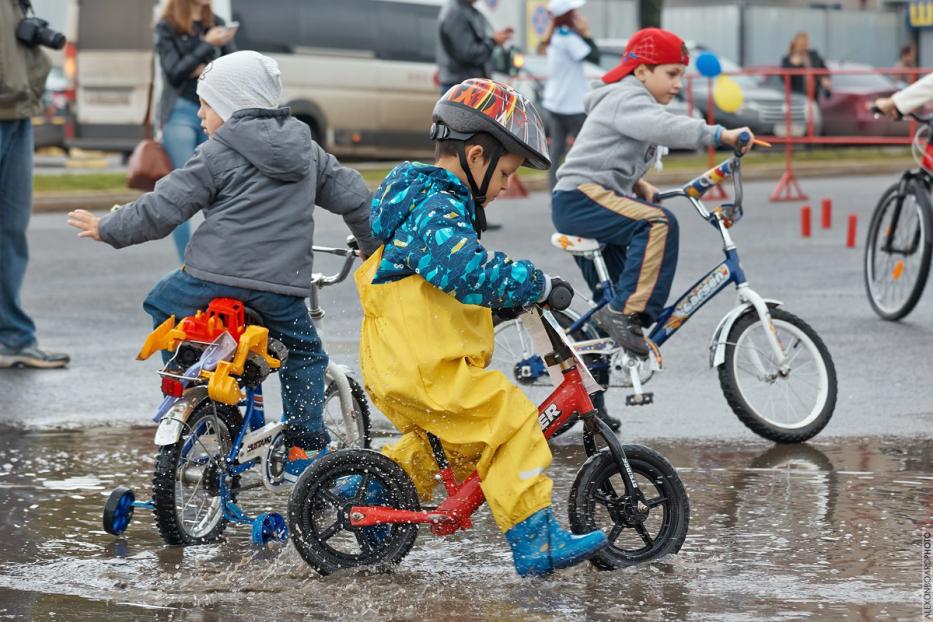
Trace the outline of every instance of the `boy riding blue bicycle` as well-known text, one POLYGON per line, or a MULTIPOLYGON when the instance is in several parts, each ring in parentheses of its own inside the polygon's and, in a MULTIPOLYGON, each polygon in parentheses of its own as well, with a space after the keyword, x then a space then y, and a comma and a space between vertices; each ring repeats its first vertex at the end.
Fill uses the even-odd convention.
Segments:
MULTIPOLYGON (((695 148, 725 145, 736 146, 743 132, 754 138, 746 127, 732 130, 666 111, 664 107, 679 93, 689 57, 683 41, 672 32, 650 27, 634 34, 627 45, 620 65, 603 76, 604 83, 587 96, 587 119, 560 171, 552 200, 552 217, 555 227, 564 234, 593 238, 605 245, 603 253, 611 279, 617 285, 614 298, 594 316, 594 321, 621 346, 638 357, 648 357, 649 350, 641 327, 653 325, 667 299, 676 268, 678 252, 678 222, 672 212, 651 202, 658 190, 642 178, 657 158, 659 144, 672 148, 695 148)), ((598 280, 590 261, 579 263, 587 282, 595 290, 598 280)), ((742 150, 750 149, 751 139, 742 150)))

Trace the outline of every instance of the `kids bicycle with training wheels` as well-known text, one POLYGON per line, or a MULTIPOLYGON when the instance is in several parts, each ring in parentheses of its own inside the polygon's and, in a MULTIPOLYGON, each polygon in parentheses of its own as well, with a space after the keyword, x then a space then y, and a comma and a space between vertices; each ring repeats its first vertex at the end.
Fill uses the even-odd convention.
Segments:
MULTIPOLYGON (((579 315, 570 310, 555 312, 556 319, 568 334, 576 352, 581 355, 602 385, 627 387, 633 391, 625 400, 628 407, 652 404, 655 396, 642 388, 662 366, 660 347, 712 298, 734 283, 739 302, 718 324, 709 347, 709 365, 718 369, 721 388, 731 409, 750 430, 774 442, 804 442, 819 433, 833 416, 837 393, 836 372, 829 351, 815 331, 801 319, 782 309, 780 301, 762 298, 749 285, 729 230, 744 216, 741 174, 742 148, 751 137, 745 133, 732 157, 680 188, 656 194, 654 203, 681 197, 688 199, 699 215, 721 234, 725 259, 663 311, 646 339, 650 351, 647 360, 631 354, 597 331, 590 318, 614 298, 614 288, 598 241, 555 232, 551 244, 571 254, 592 260, 599 280, 597 300, 587 300, 587 310, 579 315), (735 200, 709 211, 700 200, 707 191, 731 175, 733 179, 735 200)), ((535 354, 521 324, 509 319, 497 323, 493 364, 526 385, 535 384, 547 375, 543 360, 535 354)))
MULTIPOLYGON (((689 500, 677 472, 662 455, 643 445, 623 445, 605 422, 598 419, 589 393, 601 390, 550 313, 536 305, 518 317, 541 350, 555 389, 539 407, 539 423, 548 439, 573 416, 584 421, 583 444, 588 458, 578 472, 570 494, 569 509, 572 531, 581 535, 601 528, 608 536, 609 544, 589 560, 600 569, 612 569, 640 563, 678 552, 687 536, 689 517, 689 500)), ((422 523, 437 537, 471 528, 471 516, 485 500, 476 471, 458 483, 440 441, 435 435, 427 434, 437 466, 436 479, 444 484, 447 498, 437 507, 422 507, 411 479, 399 465, 380 453, 365 449, 348 449, 327 454, 308 468, 296 482, 289 501, 288 520, 292 541, 302 558, 316 571, 325 575, 344 569, 398 564, 411 549, 422 523), (380 490, 378 503, 372 503, 372 490, 380 490)))
MULTIPOLYGON (((284 437, 285 419, 267 420, 264 408, 262 382, 288 359, 286 346, 269 336, 260 316, 237 299, 215 298, 206 309, 177 323, 172 316, 148 336, 137 358, 144 359, 162 350, 174 353, 160 372, 163 398, 154 418, 158 425, 154 441, 159 448, 153 479, 152 499, 138 502, 133 489, 120 485, 110 495, 103 511, 103 527, 109 534, 124 534, 136 509, 152 510, 162 539, 169 545, 205 544, 219 540, 229 523, 251 525, 251 540, 256 544, 288 540, 288 530, 283 516, 271 511, 251 517, 238 505, 238 494, 262 486, 272 493, 286 488, 284 468, 287 450, 284 437)), ((370 438, 369 405, 362 387, 350 376, 348 368, 330 361, 325 373, 324 424, 332 439, 327 451, 350 447, 369 447, 370 438)), ((314 251, 346 257, 341 271, 332 277, 317 273, 312 276, 309 313, 317 325, 324 314, 317 297, 321 288, 346 280, 359 251, 351 236, 345 249, 314 247, 314 251)))
MULTIPOLYGON (((900 320, 911 312, 920 300, 928 279, 933 251, 933 203, 930 198, 933 187, 933 145, 930 141, 933 130, 933 116, 923 116, 910 113, 906 115, 921 124, 912 141, 912 152, 919 168, 905 171, 897 182, 884 192, 875 208, 869 225, 864 256, 864 280, 869 302, 874 311, 883 319, 893 321, 900 320)), ((876 115, 880 114, 879 109, 873 108, 876 115)))

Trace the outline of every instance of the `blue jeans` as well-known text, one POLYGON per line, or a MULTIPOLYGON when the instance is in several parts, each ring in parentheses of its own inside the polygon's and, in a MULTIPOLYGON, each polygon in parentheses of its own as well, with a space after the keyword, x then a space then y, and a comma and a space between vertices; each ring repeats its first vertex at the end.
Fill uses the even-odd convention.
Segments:
MULTIPOLYGON (((649 326, 655 322, 669 295, 676 268, 679 244, 679 230, 676 218, 669 210, 637 199, 622 196, 593 184, 587 184, 574 191, 554 191, 552 198, 552 222, 561 233, 595 239, 604 244, 603 254, 610 277, 616 284, 615 296, 610 304, 617 311, 639 315, 643 326, 649 326)), ((580 258, 578 262, 585 279, 594 291, 598 280, 591 261, 580 258)))
POLYGON ((162 278, 147 295, 143 307, 157 326, 173 315, 179 320, 207 307, 213 298, 227 297, 239 300, 260 314, 271 337, 281 341, 288 350, 288 361, 279 371, 286 425, 285 436, 288 443, 310 450, 325 448, 330 439, 323 422, 324 373, 329 362, 302 298, 217 284, 194 278, 181 269, 162 278))
POLYGON ((31 213, 33 153, 33 132, 30 118, 21 120, 0 121, 0 344, 9 348, 17 349, 34 345, 36 340, 34 323, 21 307, 21 290, 28 262, 28 252, 26 232, 31 213))
MULTIPOLYGON (((174 169, 181 168, 191 157, 198 146, 207 140, 207 136, 200 124, 197 114, 200 105, 185 98, 178 97, 163 128, 162 145, 172 161, 174 169)), ((185 249, 190 239, 190 224, 186 221, 178 226, 173 232, 173 237, 179 257, 183 262, 185 249)))

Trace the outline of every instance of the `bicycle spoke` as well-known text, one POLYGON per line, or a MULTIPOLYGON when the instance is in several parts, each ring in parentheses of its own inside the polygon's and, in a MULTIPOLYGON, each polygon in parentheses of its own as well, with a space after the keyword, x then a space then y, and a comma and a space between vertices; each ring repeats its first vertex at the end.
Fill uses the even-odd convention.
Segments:
POLYGON ((609 533, 607 537, 608 542, 612 544, 616 541, 623 531, 624 530, 624 526, 618 523, 615 523, 609 533))
POLYGON ((319 535, 319 539, 321 542, 325 542, 341 531, 342 527, 339 517, 335 522, 322 531, 319 535))
POLYGON ((650 509, 653 509, 667 502, 668 501, 667 497, 658 497, 649 501, 645 501, 645 505, 650 509))
POLYGON ((373 547, 365 537, 361 530, 355 530, 354 532, 357 542, 360 546, 362 550, 362 552, 368 554, 373 552, 373 547))
POLYGON ((653 539, 643 524, 639 524, 635 526, 636 532, 640 535, 642 539, 648 547, 652 547, 654 543, 653 539))

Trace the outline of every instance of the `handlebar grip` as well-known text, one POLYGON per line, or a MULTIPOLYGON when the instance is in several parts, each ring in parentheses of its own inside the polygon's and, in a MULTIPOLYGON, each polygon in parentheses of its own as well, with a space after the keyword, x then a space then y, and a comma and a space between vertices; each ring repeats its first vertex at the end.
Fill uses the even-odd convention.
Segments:
POLYGON ((738 147, 743 147, 749 143, 751 139, 751 134, 748 132, 742 132, 738 138, 738 147))
POLYGON ((574 291, 571 285, 561 280, 556 279, 552 284, 552 289, 547 299, 547 303, 552 309, 560 311, 567 309, 570 305, 573 299, 574 291))
POLYGON ((357 240, 354 235, 349 235, 346 239, 346 243, 348 247, 353 250, 359 250, 359 245, 357 240))

